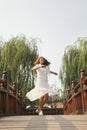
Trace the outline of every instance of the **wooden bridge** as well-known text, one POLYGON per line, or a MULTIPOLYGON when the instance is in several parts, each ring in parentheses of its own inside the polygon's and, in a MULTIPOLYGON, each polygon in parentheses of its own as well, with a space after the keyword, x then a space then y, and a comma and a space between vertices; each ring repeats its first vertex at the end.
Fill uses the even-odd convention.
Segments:
POLYGON ((36 116, 32 116, 26 115, 28 116, 14 116, 4 117, 0 118, 0 130, 86 130, 87 128, 87 115, 52 115, 36 116))
POLYGON ((70 92, 68 89, 68 92, 63 104, 64 105, 63 109, 43 109, 44 114, 43 116, 39 116, 35 113, 35 109, 30 109, 26 111, 26 107, 25 103, 22 98, 21 94, 16 91, 16 85, 14 82, 12 86, 8 85, 7 80, 7 74, 8 73, 4 72, 2 77, 0 80, 0 129, 3 130, 55 130, 78 130, 87 129, 87 78, 84 71, 81 71, 80 76, 80 81, 77 85, 75 82, 72 82, 72 88, 70 92))

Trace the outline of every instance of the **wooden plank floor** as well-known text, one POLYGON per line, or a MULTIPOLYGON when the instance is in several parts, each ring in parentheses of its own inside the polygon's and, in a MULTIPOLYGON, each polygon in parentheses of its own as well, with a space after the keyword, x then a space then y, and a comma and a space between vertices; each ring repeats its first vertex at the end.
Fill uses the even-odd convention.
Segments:
POLYGON ((37 116, 39 115, 32 116, 29 115, 25 116, 18 116, 0 117, 0 130, 87 130, 87 115, 51 115, 37 116))

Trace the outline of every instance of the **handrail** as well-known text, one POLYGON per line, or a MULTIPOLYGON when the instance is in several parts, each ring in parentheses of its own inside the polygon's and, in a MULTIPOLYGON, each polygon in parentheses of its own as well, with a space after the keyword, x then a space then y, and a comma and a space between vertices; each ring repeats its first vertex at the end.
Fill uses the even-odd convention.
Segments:
POLYGON ((13 83, 13 85, 9 85, 8 82, 8 76, 7 72, 4 71, 1 79, 0 80, 0 115, 21 115, 26 113, 26 110, 25 103, 22 98, 22 95, 19 94, 17 90, 16 83, 13 83))
POLYGON ((71 90, 68 90, 67 93, 66 99, 64 99, 63 104, 64 114, 76 114, 87 113, 87 77, 85 73, 85 70, 81 70, 80 73, 80 81, 77 85, 74 81, 72 81, 71 90))

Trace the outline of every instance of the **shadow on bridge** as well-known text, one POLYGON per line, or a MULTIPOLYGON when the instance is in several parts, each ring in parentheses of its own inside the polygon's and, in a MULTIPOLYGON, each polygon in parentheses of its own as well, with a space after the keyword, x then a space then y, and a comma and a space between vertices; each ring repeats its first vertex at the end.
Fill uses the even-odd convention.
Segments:
POLYGON ((31 117, 27 126, 25 129, 26 130, 54 130, 52 129, 57 130, 78 130, 77 125, 76 127, 76 123, 74 126, 74 122, 77 120, 74 119, 73 121, 72 117, 68 116, 68 117, 64 115, 51 115, 47 116, 31 116, 31 117))

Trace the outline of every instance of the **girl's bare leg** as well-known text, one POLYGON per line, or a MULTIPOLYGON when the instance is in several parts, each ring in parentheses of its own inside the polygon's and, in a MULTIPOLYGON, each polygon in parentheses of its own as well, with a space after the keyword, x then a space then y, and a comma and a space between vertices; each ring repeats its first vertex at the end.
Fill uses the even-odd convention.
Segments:
POLYGON ((40 113, 41 112, 42 114, 43 116, 43 112, 40 111, 42 111, 42 109, 43 105, 47 102, 48 98, 48 94, 46 94, 40 98, 39 101, 38 112, 40 113))
POLYGON ((47 102, 48 98, 48 93, 44 95, 43 100, 43 105, 47 102))
POLYGON ((42 111, 43 103, 44 96, 42 96, 39 100, 39 105, 38 110, 39 112, 42 111))

